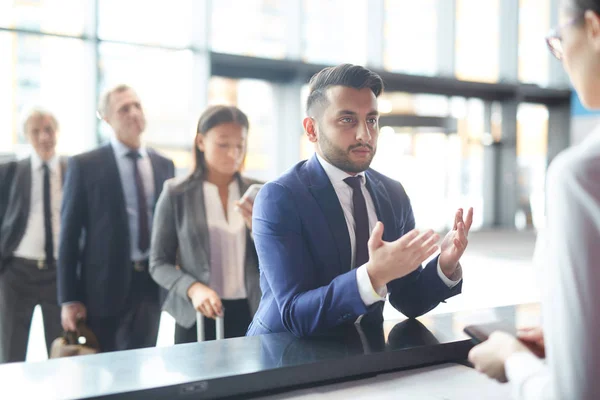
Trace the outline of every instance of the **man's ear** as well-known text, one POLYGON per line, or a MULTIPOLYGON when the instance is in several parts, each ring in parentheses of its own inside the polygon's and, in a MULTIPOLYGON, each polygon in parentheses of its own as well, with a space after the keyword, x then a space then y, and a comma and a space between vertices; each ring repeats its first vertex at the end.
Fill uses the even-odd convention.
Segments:
POLYGON ((310 142, 315 143, 317 142, 317 132, 316 121, 311 117, 306 117, 303 121, 303 125, 305 133, 310 142))

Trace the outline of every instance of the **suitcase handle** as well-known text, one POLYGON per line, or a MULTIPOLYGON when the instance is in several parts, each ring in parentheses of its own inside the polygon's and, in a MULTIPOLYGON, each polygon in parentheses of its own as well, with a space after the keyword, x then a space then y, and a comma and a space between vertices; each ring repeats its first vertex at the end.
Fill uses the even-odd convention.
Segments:
MULTIPOLYGON (((205 342, 204 327, 204 317, 202 313, 198 312, 196 314, 197 340, 199 342, 205 342)), ((216 319, 216 340, 220 340, 224 339, 224 317, 219 315, 216 319)))

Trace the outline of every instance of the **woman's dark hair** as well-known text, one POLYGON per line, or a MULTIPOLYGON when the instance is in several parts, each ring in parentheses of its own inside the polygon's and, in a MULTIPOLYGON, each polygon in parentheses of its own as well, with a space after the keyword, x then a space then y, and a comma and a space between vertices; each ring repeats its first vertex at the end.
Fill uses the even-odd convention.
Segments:
POLYGON ((577 15, 583 16, 587 10, 593 11, 600 15, 600 0, 564 0, 564 4, 567 8, 567 10, 577 15))
POLYGON ((192 175, 197 176, 203 176, 206 171, 206 164, 204 152, 199 149, 197 143, 198 134, 204 136, 212 129, 221 124, 232 123, 238 124, 247 130, 249 129, 249 124, 248 117, 241 110, 234 106, 215 105, 207 108, 200 117, 198 123, 196 136, 194 140, 194 165, 192 171, 192 175))

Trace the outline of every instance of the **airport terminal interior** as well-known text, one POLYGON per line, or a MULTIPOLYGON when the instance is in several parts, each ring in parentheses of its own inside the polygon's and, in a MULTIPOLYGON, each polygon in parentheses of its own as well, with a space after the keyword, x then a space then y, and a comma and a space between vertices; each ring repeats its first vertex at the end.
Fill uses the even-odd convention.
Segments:
MULTIPOLYGON (((559 22, 557 0, 17 0, 0 1, 0 162, 28 157, 32 150, 23 128, 23 117, 32 106, 51 111, 59 122, 57 154, 71 157, 110 143, 113 132, 99 111, 102 93, 122 83, 134 88, 141 101, 147 122, 143 137, 144 145, 173 160, 177 178, 189 174, 194 164, 194 143, 199 116, 208 105, 234 105, 248 115, 249 127, 242 175, 264 182, 273 180, 316 152, 303 128, 310 77, 325 67, 348 63, 364 66, 382 76, 385 92, 378 98, 379 140, 371 168, 401 183, 409 196, 418 230, 433 229, 443 237, 453 226, 456 208, 475 209, 467 249, 461 260, 464 279, 463 291, 417 319, 427 327, 460 331, 468 321, 492 321, 505 307, 517 307, 516 326, 539 325, 540 280, 533 261, 537 234, 544 229, 546 172, 553 159, 563 150, 580 142, 600 116, 583 108, 560 62, 548 51, 545 36, 559 22), (446 315, 454 315, 449 326, 438 323, 446 315)), ((291 385, 296 392, 243 391, 224 394, 270 398, 391 398, 406 389, 407 398, 439 399, 441 393, 421 391, 425 379, 398 365, 382 372, 393 375, 367 375, 363 384, 382 388, 379 397, 365 393, 360 379, 347 381, 331 376, 324 388, 318 380, 291 385), (393 373, 406 382, 404 389, 396 387, 393 373)), ((416 365, 427 375, 453 389, 444 399, 510 398, 510 389, 459 368, 469 368, 455 360, 446 372, 433 362, 416 365), (462 374, 487 393, 483 398, 450 380, 451 373, 462 374)), ((155 355, 133 355, 147 376, 167 375, 156 379, 168 386, 198 381, 189 371, 168 370, 168 364, 156 361, 174 348, 175 320, 168 312, 162 311, 155 355)), ((40 365, 37 375, 48 361, 41 308, 34 310, 25 365, 40 365)), ((64 398, 115 394, 115 398, 162 398, 153 391, 152 379, 135 378, 148 397, 125 385, 122 397, 108 385, 107 392, 65 391, 64 398)), ((387 301, 383 310, 385 338, 390 336, 395 322, 407 319, 387 301)), ((237 339, 226 339, 218 351, 235 351, 237 339)), ((196 386, 185 386, 191 393, 204 391, 203 381, 196 386)), ((28 374, 6 371, 7 376, 22 378, 28 374)), ((452 343, 469 343, 465 334, 452 343)), ((150 350, 123 351, 120 360, 132 353, 150 350)), ((251 371, 253 363, 238 360, 251 371)), ((80 357, 105 357, 111 353, 80 357)), ((77 382, 90 384, 89 377, 77 382)))

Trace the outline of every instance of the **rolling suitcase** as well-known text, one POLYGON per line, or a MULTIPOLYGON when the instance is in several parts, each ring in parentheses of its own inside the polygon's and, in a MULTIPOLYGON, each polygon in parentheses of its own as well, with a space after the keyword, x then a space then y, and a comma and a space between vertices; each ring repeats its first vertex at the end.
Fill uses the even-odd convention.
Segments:
MULTIPOLYGON (((204 316, 199 312, 196 313, 197 341, 200 342, 205 342, 204 327, 204 316)), ((216 340, 220 340, 224 339, 224 316, 220 317, 217 317, 215 325, 216 333, 216 340)))

